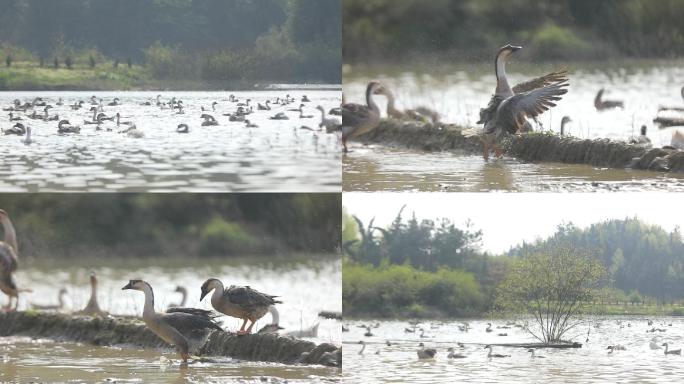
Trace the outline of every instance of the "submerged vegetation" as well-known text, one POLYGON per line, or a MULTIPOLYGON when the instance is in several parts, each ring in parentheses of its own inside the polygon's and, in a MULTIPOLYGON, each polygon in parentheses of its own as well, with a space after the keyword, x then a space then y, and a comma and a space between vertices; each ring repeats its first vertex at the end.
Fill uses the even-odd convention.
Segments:
POLYGON ((249 255, 268 255, 276 259, 277 254, 306 253, 319 253, 337 257, 340 241, 340 196, 335 194, 198 194, 176 195, 154 194, 90 194, 86 195, 52 194, 4 194, 0 199, 0 208, 8 212, 20 237, 22 259, 59 259, 115 256, 118 260, 145 257, 182 257, 187 260, 202 257, 243 257, 249 255))
POLYGON ((191 0, 185 1, 159 0, 78 0, 45 2, 40 0, 0 0, 0 55, 8 64, 0 69, 0 90, 29 89, 109 89, 184 87, 202 88, 251 87, 256 83, 280 82, 285 83, 317 82, 339 83, 341 62, 341 17, 339 0, 191 0))
POLYGON ((481 232, 467 222, 462 230, 449 220, 418 220, 415 215, 408 219, 402 217, 403 208, 391 224, 382 228, 343 213, 343 247, 346 254, 343 265, 343 306, 346 316, 363 317, 422 317, 469 316, 510 312, 531 314, 542 307, 535 301, 553 295, 553 304, 565 304, 544 309, 552 315, 540 323, 540 328, 550 330, 536 333, 541 340, 559 340, 578 314, 657 314, 684 315, 684 294, 681 282, 684 277, 684 243, 678 228, 670 233, 655 225, 648 225, 635 218, 605 221, 583 229, 570 224, 559 225, 556 233, 548 238, 520 245, 501 255, 494 256, 480 250, 481 232))
POLYGON ((509 43, 526 46, 523 54, 534 60, 601 60, 611 58, 671 58, 684 56, 684 26, 681 22, 681 16, 684 12, 684 2, 677 0, 650 1, 646 0, 561 0, 555 1, 517 0, 513 1, 485 0, 437 1, 427 2, 418 0, 345 0, 343 4, 343 56, 347 63, 390 62, 400 57, 404 62, 407 58, 424 59, 437 56, 448 57, 449 61, 490 61, 492 49, 509 43))

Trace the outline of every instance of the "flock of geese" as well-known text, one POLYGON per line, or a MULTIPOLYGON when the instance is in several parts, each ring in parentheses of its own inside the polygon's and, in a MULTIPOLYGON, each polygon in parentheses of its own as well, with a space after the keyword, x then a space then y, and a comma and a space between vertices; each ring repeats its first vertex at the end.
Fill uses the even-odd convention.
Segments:
MULTIPOLYGON (((659 336, 651 337, 649 344, 650 350, 660 350, 664 346, 664 355, 681 355, 681 349, 669 349, 669 342, 663 342, 659 341, 659 336)), ((465 344, 460 342, 456 342, 457 348, 451 346, 446 349, 446 355, 447 359, 463 359, 469 356, 465 353, 467 349, 465 344)), ((418 360, 433 359, 437 356, 437 348, 427 348, 424 342, 419 342, 415 350, 418 360)), ((419 327, 420 322, 416 321, 410 321, 408 326, 404 329, 404 333, 410 334, 420 331, 419 339, 430 339, 431 337, 425 333, 425 328, 419 327)), ((486 356, 488 358, 507 358, 513 355, 494 353, 493 348, 491 344, 486 344, 483 348, 488 350, 486 356)), ((373 337, 372 329, 376 329, 381 327, 381 323, 376 323, 371 325, 361 324, 356 327, 366 329, 364 337, 373 337)), ((608 355, 612 355, 617 351, 624 351, 628 349, 625 346, 616 344, 607 346, 606 350, 608 355)), ((524 325, 513 322, 506 322, 506 324, 497 326, 496 329, 524 328, 524 325)), ((526 350, 530 358, 537 359, 547 357, 536 354, 536 348, 532 347, 528 344, 526 350)), ((465 322, 457 326, 460 332, 467 333, 471 328, 469 323, 465 322)), ((401 343, 413 343, 410 341, 402 340, 402 342, 386 340, 384 344, 387 347, 395 346, 401 343)), ((363 355, 366 351, 367 343, 363 340, 357 342, 362 346, 356 354, 363 355)), ((487 333, 495 332, 492 323, 487 323, 487 327, 483 330, 487 333)), ((645 330, 649 333, 658 331, 665 332, 667 329, 653 328, 645 330)), ((436 323, 430 324, 430 329, 439 329, 442 324, 436 323)), ((375 350, 374 355, 380 355, 384 347, 380 347, 375 350)), ((625 327, 622 321, 617 320, 617 324, 621 329, 625 327)), ((343 325, 343 332, 349 332, 349 327, 343 325)), ((647 320, 648 327, 653 327, 653 321, 647 320)), ((590 328, 587 333, 586 343, 589 343, 590 328)), ((602 323, 596 322, 593 327, 599 328, 602 323)), ((498 333, 497 336, 508 336, 508 333, 498 333)), ((627 323, 627 327, 632 327, 631 323, 627 323)))
MULTIPOLYGON (((509 45, 499 49, 496 55, 494 68, 496 79, 494 93, 487 106, 480 110, 478 123, 483 127, 474 131, 463 131, 469 136, 479 136, 483 143, 483 159, 488 160, 492 149, 498 158, 504 154, 499 145, 503 138, 509 135, 526 133, 534 131, 530 119, 541 125, 536 119, 544 112, 554 107, 568 91, 569 81, 566 70, 559 70, 524 82, 511 87, 506 76, 506 64, 511 55, 523 47, 509 45)), ((379 126, 381 119, 381 112, 373 97, 377 95, 384 95, 387 99, 387 115, 392 118, 403 120, 409 119, 437 123, 439 119, 439 113, 424 107, 403 111, 398 110, 395 106, 395 97, 386 85, 374 80, 367 84, 365 96, 366 104, 346 103, 342 105, 342 139, 344 151, 347 152, 347 140, 366 134, 379 126)), ((624 101, 603 99, 605 89, 600 89, 597 94, 594 103, 596 110, 600 111, 624 107, 624 101)), ((632 144, 650 147, 651 142, 647 135, 647 128, 644 124, 640 130, 640 136, 630 137, 627 141, 632 144)), ((684 149, 684 132, 674 129, 669 149, 684 149)), ((566 135, 565 126, 573 120, 567 115, 561 119, 560 136, 566 135)), ((667 109, 684 110, 684 108, 660 108, 667 109)), ((684 86, 681 94, 684 99, 684 86)))
MULTIPOLYGON (((8 113, 8 121, 13 126, 0 129, 4 135, 24 136, 23 142, 28 145, 33 143, 31 127, 29 121, 56 122, 56 133, 61 135, 78 134, 86 126, 94 126, 95 131, 105 130, 110 131, 116 130, 133 138, 141 138, 145 136, 143 131, 132 121, 124 121, 120 111, 110 115, 105 114, 105 108, 116 108, 126 105, 118 98, 114 98, 110 103, 94 95, 87 101, 79 100, 68 106, 71 111, 88 110, 82 124, 73 124, 67 119, 60 118, 58 114, 51 115, 50 110, 56 108, 41 96, 29 101, 14 100, 12 104, 2 109, 8 113)), ((288 120, 295 119, 304 122, 317 116, 306 113, 305 107, 312 101, 305 95, 298 100, 288 94, 283 97, 278 96, 271 100, 266 100, 264 104, 252 102, 251 98, 241 99, 231 94, 227 101, 228 112, 222 114, 231 123, 241 123, 246 128, 259 128, 253 121, 252 116, 267 116, 271 120, 288 120), (297 109, 291 106, 299 102, 297 109)), ((320 105, 314 108, 320 112, 317 130, 325 130, 327 134, 341 131, 340 108, 334 108, 327 111, 320 105)), ((155 100, 144 101, 138 105, 145 107, 152 107, 167 111, 174 115, 185 115, 186 106, 182 100, 174 97, 164 102, 159 94, 155 100)), ((225 125, 214 116, 222 104, 215 100, 209 107, 200 106, 199 126, 204 127, 225 125)), ((183 122, 176 126, 176 132, 181 134, 190 132, 191 123, 183 122)), ((54 104, 59 107, 65 107, 64 99, 60 98, 54 104)), ((298 128, 314 131, 317 129, 305 124, 298 128)))
MULTIPOLYGON (((243 320, 241 327, 236 333, 242 335, 250 334, 256 322, 270 312, 273 320, 256 333, 278 333, 283 329, 279 324, 279 315, 276 305, 283 303, 274 296, 260 292, 248 286, 224 286, 221 280, 209 277, 200 287, 200 301, 211 294, 209 301, 213 310, 184 307, 187 298, 188 290, 180 285, 174 291, 183 295, 178 305, 170 305, 164 313, 155 312, 154 301, 154 293, 151 285, 146 281, 137 279, 131 280, 121 290, 136 290, 144 293, 144 303, 142 319, 148 328, 159 337, 177 349, 185 363, 190 358, 190 354, 203 345, 214 330, 223 331, 221 323, 217 321, 218 317, 224 315, 243 320)), ((18 287, 14 275, 17 270, 19 250, 15 229, 6 211, 0 209, 0 220, 4 233, 4 241, 0 241, 0 290, 10 298, 8 304, 1 309, 5 311, 12 311, 17 309, 19 301, 19 294, 23 292, 32 292, 32 290, 18 287)), ((107 312, 101 309, 97 297, 98 278, 93 271, 90 275, 90 299, 85 307, 73 314, 92 316, 109 316, 107 312)), ((61 310, 64 306, 64 298, 68 293, 65 288, 60 288, 57 297, 59 305, 47 305, 31 304, 32 308, 38 310, 61 310)), ((318 323, 310 328, 283 333, 284 336, 303 337, 317 337, 318 323)))

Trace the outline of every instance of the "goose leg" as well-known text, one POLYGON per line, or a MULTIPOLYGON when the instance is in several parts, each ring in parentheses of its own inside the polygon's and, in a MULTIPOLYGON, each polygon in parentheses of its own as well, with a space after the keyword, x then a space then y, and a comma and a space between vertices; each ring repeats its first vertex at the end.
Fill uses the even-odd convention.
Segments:
POLYGON ((346 138, 343 138, 342 141, 343 147, 343 151, 344 153, 348 153, 348 151, 346 143, 346 138))
POLYGON ((503 151, 497 146, 499 145, 494 145, 495 153, 497 158, 501 158, 503 155, 503 151))
POLYGON ((483 145, 483 157, 485 161, 487 161, 489 157, 489 148, 487 143, 485 142, 483 145))
POLYGON ((246 318, 245 318, 242 325, 240 329, 237 333, 239 335, 243 335, 247 333, 245 330, 245 327, 247 323, 248 319, 246 318))
POLYGON ((255 322, 255 320, 251 319, 250 318, 251 323, 247 329, 246 332, 247 334, 251 333, 252 327, 254 326, 255 322))

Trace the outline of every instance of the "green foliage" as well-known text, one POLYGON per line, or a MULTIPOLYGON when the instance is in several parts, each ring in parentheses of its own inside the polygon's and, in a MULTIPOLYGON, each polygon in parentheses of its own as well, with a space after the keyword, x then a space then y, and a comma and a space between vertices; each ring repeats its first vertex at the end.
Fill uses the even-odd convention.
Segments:
POLYGON ((384 265, 377 267, 346 262, 343 266, 343 306, 346 316, 363 315, 383 317, 430 317, 453 316, 471 316, 482 311, 485 304, 485 299, 473 274, 457 270, 440 269, 434 273, 419 271, 407 265, 384 265))
POLYGON ((216 255, 240 252, 249 252, 259 248, 256 239, 250 234, 240 225, 234 222, 228 221, 220 217, 216 217, 204 225, 200 233, 201 239, 204 241, 200 253, 208 255, 216 255))
POLYGON ((578 248, 569 244, 556 244, 553 248, 549 248, 544 252, 529 254, 512 263, 504 280, 497 289, 496 305, 498 309, 516 314, 533 314, 534 324, 525 328, 531 335, 543 342, 553 342, 562 341, 567 332, 579 324, 577 317, 586 304, 593 301, 595 292, 605 274, 605 270, 592 252, 578 248))
POLYGON ((6 57, 5 64, 6 62, 6 67, 11 67, 12 61, 12 57, 11 55, 7 55, 6 57))

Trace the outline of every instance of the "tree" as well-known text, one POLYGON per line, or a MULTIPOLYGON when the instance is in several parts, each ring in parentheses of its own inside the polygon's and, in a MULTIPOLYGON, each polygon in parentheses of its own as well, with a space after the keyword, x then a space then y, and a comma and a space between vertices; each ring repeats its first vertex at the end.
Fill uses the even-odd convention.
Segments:
POLYGON ((72 69, 73 63, 72 58, 69 56, 67 56, 65 60, 65 64, 68 69, 72 69))
POLYGON ((12 59, 11 55, 7 55, 6 59, 5 63, 6 61, 6 66, 9 67, 10 67, 12 63, 12 59))
POLYGON ((90 55, 89 56, 89 67, 92 69, 94 69, 96 65, 96 63, 95 59, 92 54, 90 55))
POLYGON ((513 262, 504 280, 497 289, 496 305, 499 309, 521 315, 532 315, 534 320, 524 328, 534 337, 543 342, 547 343, 563 341, 568 332, 581 323, 578 316, 583 306, 593 300, 594 294, 605 274, 605 269, 597 259, 595 253, 565 244, 559 244, 553 249, 528 255, 513 262))

